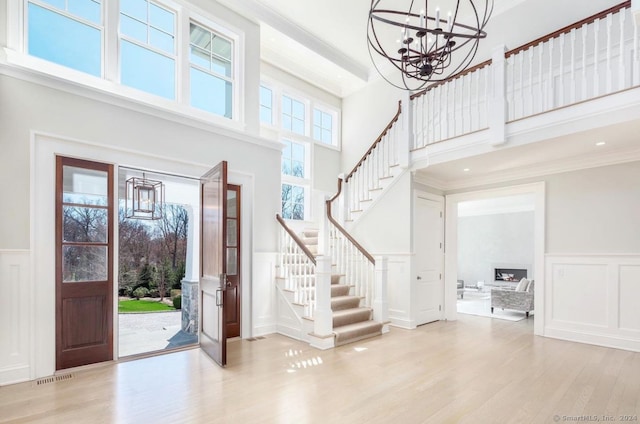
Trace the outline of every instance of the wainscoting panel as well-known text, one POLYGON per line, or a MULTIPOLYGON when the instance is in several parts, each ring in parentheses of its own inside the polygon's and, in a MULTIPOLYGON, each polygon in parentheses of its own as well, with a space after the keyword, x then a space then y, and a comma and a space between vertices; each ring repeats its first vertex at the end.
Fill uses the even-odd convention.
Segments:
POLYGON ((640 297, 640 255, 546 255, 545 298, 545 324, 544 335, 557 338, 636 351, 640 351, 640 309, 638 305, 640 297))
POLYGON ((624 330, 635 332, 640 332, 640 265, 621 265, 619 268, 619 301, 620 305, 619 314, 619 327, 624 330))
POLYGON ((607 327, 607 302, 602 302, 609 296, 606 283, 607 266, 603 264, 586 264, 557 263, 553 265, 552 295, 553 302, 551 306, 552 315, 551 320, 569 323, 607 327))
POLYGON ((389 307, 389 319, 392 325, 411 329, 416 327, 415 321, 411 317, 411 291, 410 282, 411 270, 411 254, 397 254, 382 253, 373 256, 388 256, 388 273, 387 288, 389 307))
POLYGON ((273 252, 254 252, 253 256, 251 286, 252 290, 251 302, 252 308, 251 321, 251 337, 260 336, 276 332, 276 324, 277 320, 276 316, 277 310, 276 304, 277 298, 275 276, 277 257, 277 253, 273 252))
POLYGON ((30 379, 30 354, 29 350, 30 334, 30 278, 30 254, 28 250, 0 250, 0 292, 2 296, 4 306, 0 309, 0 386, 30 379))

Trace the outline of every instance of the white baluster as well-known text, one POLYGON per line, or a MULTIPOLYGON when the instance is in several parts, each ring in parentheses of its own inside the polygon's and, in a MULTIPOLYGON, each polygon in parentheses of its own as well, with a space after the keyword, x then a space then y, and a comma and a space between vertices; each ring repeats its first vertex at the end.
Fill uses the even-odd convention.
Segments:
POLYGON ((570 37, 571 35, 570 42, 570 83, 571 81, 570 90, 570 102, 575 104, 576 100, 576 90, 575 69, 575 50, 576 32, 575 28, 571 30, 570 37))
POLYGON ((565 37, 564 33, 559 36, 559 50, 560 48, 559 56, 560 54, 559 61, 560 65, 559 76, 559 97, 557 106, 563 106, 564 104, 564 55, 565 37))
POLYGON ((554 39, 553 38, 549 40, 549 64, 548 77, 547 82, 548 80, 547 95, 547 104, 545 110, 549 110, 553 108, 554 104, 554 87, 553 62, 554 39))
POLYGON ((527 107, 528 115, 533 115, 534 106, 533 83, 533 68, 534 52, 534 48, 532 47, 527 50, 528 58, 528 96, 527 107))
POLYGON ((606 18, 606 82, 606 92, 607 94, 612 92, 612 71, 611 66, 612 44, 612 37, 611 32, 613 16, 612 14, 608 14, 606 18))
POLYGON ((585 100, 587 97, 587 86, 588 88, 587 79, 587 50, 588 34, 588 30, 589 26, 585 24, 581 27, 582 33, 582 83, 580 100, 585 100))
POLYGON ((594 77, 593 86, 594 88, 593 97, 597 97, 600 92, 599 86, 600 82, 599 71, 599 31, 600 21, 598 18, 594 23, 594 77))
POLYGON ((632 82, 633 86, 640 85, 640 39, 639 28, 640 24, 637 19, 632 19, 634 29, 633 32, 633 75, 632 82))
POLYGON ((543 74, 543 65, 544 43, 540 43, 536 48, 538 49, 538 80, 539 94, 538 105, 536 113, 541 113, 544 109, 544 97, 543 74))
POLYGON ((620 34, 619 45, 618 82, 618 90, 622 90, 627 88, 626 80, 625 75, 625 70, 629 68, 625 66, 625 42, 624 38, 625 34, 625 27, 626 9, 623 9, 618 12, 619 16, 619 24, 620 34))

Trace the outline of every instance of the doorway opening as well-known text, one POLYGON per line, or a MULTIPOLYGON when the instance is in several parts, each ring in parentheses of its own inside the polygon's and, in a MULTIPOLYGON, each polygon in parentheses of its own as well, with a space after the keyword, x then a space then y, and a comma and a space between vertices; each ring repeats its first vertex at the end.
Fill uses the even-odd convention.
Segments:
MULTIPOLYGON (((534 183, 455 194, 446 196, 446 244, 445 267, 446 278, 445 297, 447 319, 455 320, 459 313, 465 312, 458 307, 459 303, 478 300, 481 308, 476 314, 497 318, 496 311, 502 311, 502 304, 492 301, 492 290, 517 290, 521 281, 515 281, 515 276, 526 272, 528 280, 535 281, 525 287, 531 293, 530 300, 532 304, 529 315, 535 314, 535 319, 527 320, 532 324, 535 335, 542 335, 544 327, 544 284, 545 228, 545 182, 534 183), (501 270, 500 278, 496 278, 496 270, 501 270), (527 229, 512 228, 518 225, 527 229), (493 304, 495 314, 490 313, 493 304), (488 221, 480 224, 479 219, 488 221), (465 239, 471 236, 475 241, 465 239)), ((517 320, 526 320, 526 312, 507 306, 503 308, 518 315, 517 320)))
POLYGON ((120 166, 118 175, 118 356, 123 357, 179 348, 198 344, 198 279, 193 274, 194 245, 198 244, 193 227, 197 221, 196 214, 199 209, 199 183, 197 179, 150 172, 120 166), (126 210, 132 203, 127 204, 126 181, 135 177, 160 181, 165 186, 165 199, 160 208, 158 219, 138 219, 126 210))
POLYGON ((534 262, 534 229, 535 199, 532 193, 512 196, 463 201, 458 204, 457 298, 457 312, 470 315, 488 317, 512 321, 519 321, 526 318, 533 303, 533 291, 527 293, 525 286, 521 293, 516 291, 522 278, 533 279, 532 266, 534 262), (492 310, 492 305, 496 304, 495 295, 504 294, 504 301, 492 310), (505 290, 499 293, 494 290, 505 290))

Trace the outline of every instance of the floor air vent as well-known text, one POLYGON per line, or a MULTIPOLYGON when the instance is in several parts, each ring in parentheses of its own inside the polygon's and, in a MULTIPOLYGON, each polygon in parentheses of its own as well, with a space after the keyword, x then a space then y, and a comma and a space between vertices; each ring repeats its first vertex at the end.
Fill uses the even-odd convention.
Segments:
POLYGON ((43 385, 56 382, 72 379, 75 376, 72 374, 62 374, 64 375, 59 375, 45 378, 37 380, 36 383, 37 386, 43 385))
POLYGON ((255 337, 248 338, 245 340, 252 342, 257 340, 261 340, 266 338, 263 336, 259 336, 255 337))

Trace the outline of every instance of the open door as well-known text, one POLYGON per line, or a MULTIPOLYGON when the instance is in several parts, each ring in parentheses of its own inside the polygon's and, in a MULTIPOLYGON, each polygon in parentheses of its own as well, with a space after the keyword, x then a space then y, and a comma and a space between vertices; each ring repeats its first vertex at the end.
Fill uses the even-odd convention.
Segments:
POLYGON ((201 177, 201 220, 200 283, 201 313, 200 338, 201 348, 216 362, 223 367, 226 363, 226 330, 224 308, 224 296, 227 285, 226 269, 227 255, 226 239, 227 201, 227 162, 223 161, 201 177))

